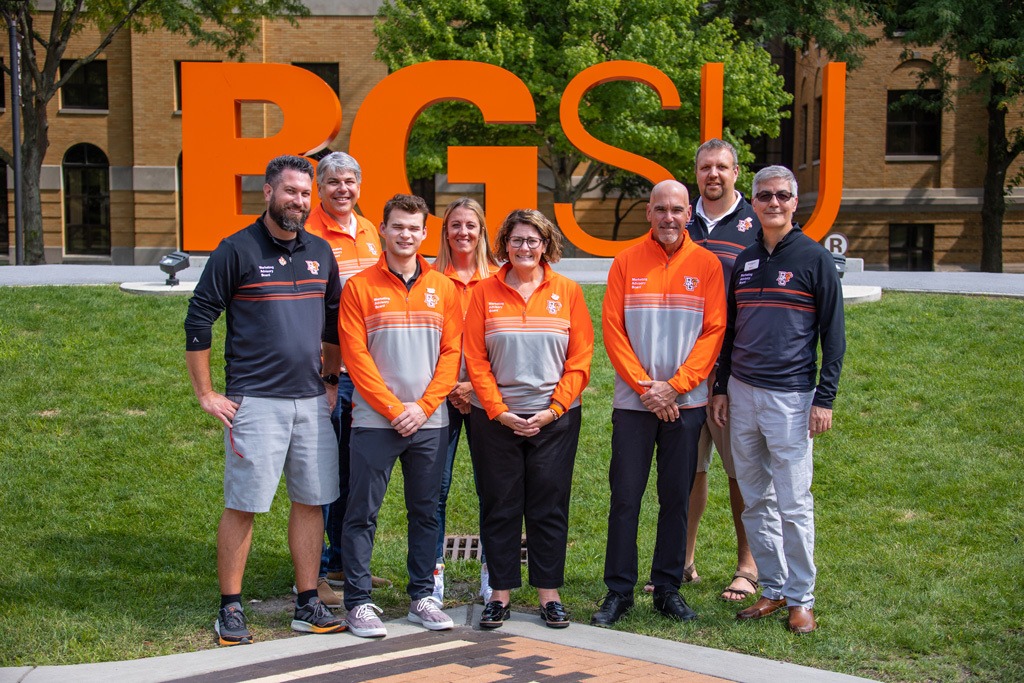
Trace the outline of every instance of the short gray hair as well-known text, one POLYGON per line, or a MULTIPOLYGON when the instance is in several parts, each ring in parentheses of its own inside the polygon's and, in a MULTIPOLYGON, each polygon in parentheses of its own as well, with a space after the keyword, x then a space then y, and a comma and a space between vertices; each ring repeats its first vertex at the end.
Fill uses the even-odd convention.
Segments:
POLYGON ((739 167, 738 155, 737 151, 733 145, 728 142, 718 138, 712 138, 699 146, 695 154, 695 169, 702 153, 726 149, 730 154, 732 158, 734 166, 739 167))
POLYGON ((346 171, 352 172, 356 179, 356 181, 361 183, 361 168, 357 161, 347 153, 336 151, 328 154, 318 161, 316 175, 316 181, 318 186, 322 185, 326 177, 333 174, 346 171))
POLYGON ((761 185, 770 180, 777 179, 782 179, 788 182, 793 196, 798 196, 798 189, 797 180, 791 170, 783 166, 777 165, 773 165, 764 168, 757 172, 753 180, 752 189, 752 195, 756 196, 761 185))

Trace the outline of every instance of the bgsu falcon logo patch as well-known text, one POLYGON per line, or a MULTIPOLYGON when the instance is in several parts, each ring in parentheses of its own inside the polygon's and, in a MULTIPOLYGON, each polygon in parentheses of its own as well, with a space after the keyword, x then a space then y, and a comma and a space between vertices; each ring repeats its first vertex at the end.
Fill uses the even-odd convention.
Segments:
POLYGON ((312 261, 308 260, 304 263, 306 263, 307 268, 311 274, 315 275, 319 274, 320 265, 318 261, 312 261))
POLYGON ((752 218, 746 217, 738 222, 737 227, 738 232, 745 232, 752 228, 752 218))
POLYGON ((786 286, 793 276, 793 272, 784 271, 780 271, 776 282, 781 286, 786 286))
POLYGON ((424 299, 427 306, 432 309, 436 307, 439 302, 439 298, 436 292, 435 288, 427 288, 426 293, 424 299))
POLYGON ((694 291, 699 283, 699 278, 692 276, 684 276, 684 286, 687 291, 694 291))

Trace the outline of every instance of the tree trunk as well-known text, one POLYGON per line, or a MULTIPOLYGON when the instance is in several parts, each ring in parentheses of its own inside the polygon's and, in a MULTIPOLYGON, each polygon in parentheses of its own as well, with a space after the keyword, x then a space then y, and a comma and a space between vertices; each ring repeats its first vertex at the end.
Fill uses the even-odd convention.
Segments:
POLYGON ((1009 142, 1006 133, 1006 110, 1001 106, 1006 87, 993 78, 991 85, 987 105, 988 121, 987 154, 983 190, 982 219, 982 250, 980 268, 983 272, 1001 273, 1003 269, 1002 241, 1003 223, 1005 212, 1005 194, 1006 172, 1011 160, 1008 152, 1009 142))
POLYGON ((28 265, 36 265, 45 263, 40 181, 42 167, 48 145, 46 114, 44 109, 41 115, 29 107, 23 107, 24 137, 22 147, 22 163, 23 199, 22 216, 24 235, 24 262, 28 265))

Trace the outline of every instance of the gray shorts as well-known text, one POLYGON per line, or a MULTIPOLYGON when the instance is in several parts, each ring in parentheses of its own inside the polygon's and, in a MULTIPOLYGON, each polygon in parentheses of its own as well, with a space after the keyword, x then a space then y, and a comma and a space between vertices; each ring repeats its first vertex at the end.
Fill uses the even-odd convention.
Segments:
POLYGON ((339 464, 337 440, 331 423, 326 394, 317 397, 298 399, 286 399, 230 396, 231 400, 240 403, 231 428, 224 430, 225 457, 224 494, 226 508, 249 512, 268 512, 283 473, 285 474, 289 500, 306 505, 325 505, 339 498, 339 464))

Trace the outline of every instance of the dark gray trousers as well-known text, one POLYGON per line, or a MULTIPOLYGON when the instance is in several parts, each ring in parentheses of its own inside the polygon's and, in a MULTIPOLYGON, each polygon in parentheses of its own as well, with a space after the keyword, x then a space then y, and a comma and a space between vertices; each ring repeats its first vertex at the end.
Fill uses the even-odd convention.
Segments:
POLYGON ((401 460, 408 525, 407 569, 409 577, 407 592, 413 600, 429 596, 433 590, 433 576, 438 526, 436 516, 447 441, 447 428, 421 429, 410 437, 402 437, 392 429, 353 428, 350 443, 349 493, 343 528, 342 549, 345 574, 344 605, 349 610, 371 601, 371 579, 370 566, 379 510, 384 499, 391 473, 396 461, 401 460))

